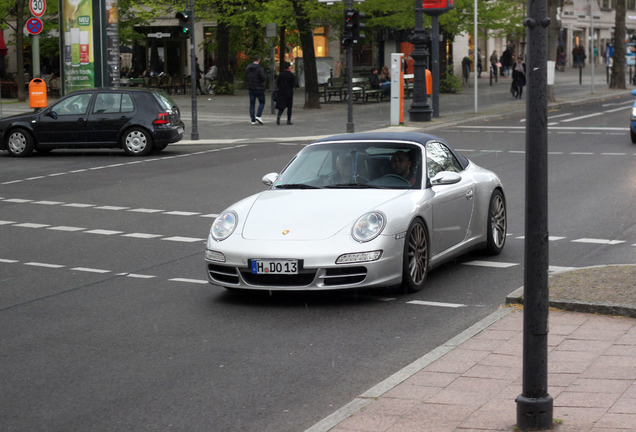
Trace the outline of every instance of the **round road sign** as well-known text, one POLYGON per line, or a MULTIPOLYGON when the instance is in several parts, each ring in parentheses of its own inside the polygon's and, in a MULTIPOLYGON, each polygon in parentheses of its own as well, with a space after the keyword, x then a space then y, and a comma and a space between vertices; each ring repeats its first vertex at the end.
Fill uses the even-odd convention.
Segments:
POLYGON ((46 0, 30 0, 29 4, 30 10, 32 15, 36 17, 40 17, 44 15, 46 8, 46 0))
POLYGON ((42 22, 39 18, 33 17, 29 19, 28 19, 26 23, 26 27, 28 32, 33 35, 38 35, 36 34, 42 33, 41 32, 43 28, 43 24, 42 22))

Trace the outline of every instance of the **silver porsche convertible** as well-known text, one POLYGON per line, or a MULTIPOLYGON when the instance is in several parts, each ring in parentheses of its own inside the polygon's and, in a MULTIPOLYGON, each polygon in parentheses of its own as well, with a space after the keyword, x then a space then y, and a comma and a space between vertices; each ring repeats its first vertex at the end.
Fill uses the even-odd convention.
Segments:
POLYGON ((208 237, 205 258, 209 283, 231 289, 270 290, 327 290, 398 286, 408 293, 422 289, 429 271, 445 261, 474 249, 482 249, 491 254, 499 254, 505 245, 507 225, 505 198, 501 181, 493 172, 478 166, 454 150, 446 141, 433 135, 416 133, 362 133, 341 135, 322 139, 303 148, 279 174, 270 172, 262 180, 270 189, 239 201, 222 212, 213 223, 208 237))

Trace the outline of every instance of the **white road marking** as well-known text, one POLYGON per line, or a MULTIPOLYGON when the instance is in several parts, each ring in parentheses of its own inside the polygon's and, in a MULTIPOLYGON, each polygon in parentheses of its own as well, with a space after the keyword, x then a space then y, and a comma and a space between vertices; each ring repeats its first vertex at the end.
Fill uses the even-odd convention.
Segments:
POLYGON ((589 238, 583 238, 579 239, 575 239, 570 242, 580 243, 601 244, 614 245, 623 243, 626 241, 618 240, 601 239, 589 238))
POLYGON ((177 236, 173 236, 175 237, 170 237, 162 238, 161 240, 171 241, 180 242, 190 242, 205 241, 206 239, 201 238, 183 237, 177 236))
POLYGON ((69 203, 67 204, 63 204, 63 206, 79 208, 86 208, 95 207, 95 205, 91 204, 73 203, 69 203))
POLYGON ((78 267, 74 267, 69 270, 78 271, 93 273, 97 273, 102 274, 111 272, 110 270, 98 269, 94 268, 78 267))
POLYGON ((183 216, 188 216, 199 215, 202 213, 195 212, 175 211, 171 211, 167 212, 162 213, 168 215, 183 216))
POLYGON ((7 202, 18 203, 26 203, 31 202, 34 200, 22 199, 14 198, 12 199, 5 199, 3 200, 7 202))
POLYGON ((13 225, 15 227, 34 228, 42 228, 51 226, 47 224, 27 223, 21 223, 13 225))
POLYGON ((17 223, 18 222, 12 221, 10 221, 0 220, 0 225, 8 225, 17 223))
POLYGON ((162 235, 155 234, 139 233, 130 233, 128 234, 123 234, 122 237, 127 237, 145 239, 150 239, 160 237, 162 237, 162 235))
POLYGON ((129 207, 111 206, 97 206, 99 207, 95 207, 95 209, 108 210, 118 211, 119 210, 125 210, 129 209, 129 207))
POLYGON ((17 263, 20 261, 16 260, 6 259, 1 259, 0 257, 0 262, 5 263, 17 263))
POLYGON ((66 266, 62 265, 52 264, 47 263, 33 262, 26 262, 28 263, 24 263, 24 265, 35 266, 39 267, 52 268, 62 268, 66 266))
POLYGON ((199 284, 206 284, 209 282, 206 280, 193 279, 183 278, 171 278, 173 279, 169 279, 169 281, 178 282, 192 283, 199 284))
POLYGON ((476 260, 475 260, 463 263, 465 265, 479 266, 483 267, 502 268, 507 268, 519 265, 519 263, 496 262, 488 261, 476 260))
POLYGON ((154 213, 163 212, 166 210, 152 209, 142 208, 138 208, 136 209, 132 209, 126 210, 130 212, 149 213, 154 213))
POLYGON ((86 233, 93 234, 106 235, 111 235, 120 234, 124 233, 120 231, 108 230, 99 229, 95 229, 93 230, 83 231, 86 233))
POLYGON ((413 300, 405 303, 410 304, 429 306, 440 307, 456 308, 467 307, 467 305, 463 304, 448 303, 440 302, 433 302, 427 301, 413 300))
POLYGON ((82 231, 86 229, 87 228, 68 226, 53 226, 55 227, 50 227, 46 229, 52 230, 70 232, 82 231))
POLYGON ((63 204, 62 202, 54 201, 33 201, 32 204, 49 205, 58 205, 63 204))

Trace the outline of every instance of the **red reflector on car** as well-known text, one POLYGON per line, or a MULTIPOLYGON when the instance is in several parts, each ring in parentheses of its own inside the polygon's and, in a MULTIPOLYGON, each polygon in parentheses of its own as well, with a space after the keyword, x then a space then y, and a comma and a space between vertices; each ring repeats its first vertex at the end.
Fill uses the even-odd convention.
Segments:
POLYGON ((169 124, 170 122, 170 117, 168 112, 161 112, 163 113, 159 113, 157 117, 153 122, 153 124, 157 125, 158 124, 169 124))

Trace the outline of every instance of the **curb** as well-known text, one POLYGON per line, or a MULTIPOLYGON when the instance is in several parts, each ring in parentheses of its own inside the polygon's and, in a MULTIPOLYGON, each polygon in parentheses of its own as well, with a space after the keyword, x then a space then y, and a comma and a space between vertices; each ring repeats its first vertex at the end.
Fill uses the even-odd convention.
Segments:
MULTIPOLYGON (((589 302, 572 300, 568 300, 556 298, 549 298, 549 306, 555 308, 562 310, 576 312, 598 314, 618 316, 622 316, 630 318, 636 318, 636 305, 599 302, 589 302)), ((508 295, 505 302, 506 305, 523 304, 524 287, 522 286, 508 295)), ((597 266, 581 267, 560 272, 559 274, 564 273, 587 269, 604 268, 616 266, 617 265, 599 265, 597 266)))

